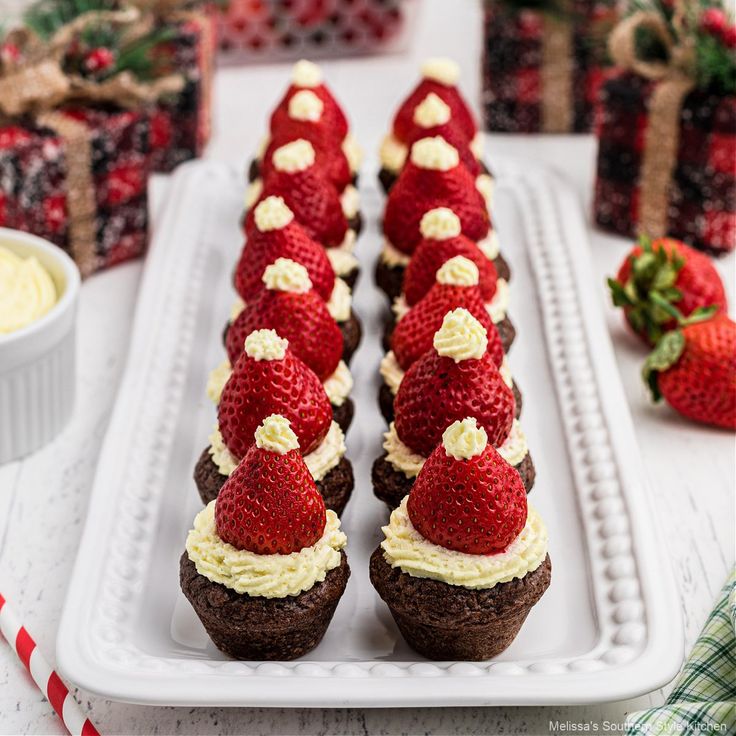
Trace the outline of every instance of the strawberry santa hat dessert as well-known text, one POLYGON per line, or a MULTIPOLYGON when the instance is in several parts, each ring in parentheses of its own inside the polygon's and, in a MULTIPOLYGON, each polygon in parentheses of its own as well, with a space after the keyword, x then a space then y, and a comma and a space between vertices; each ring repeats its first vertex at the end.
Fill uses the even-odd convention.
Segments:
POLYGON ((388 343, 389 350, 381 363, 380 370, 384 381, 379 391, 379 404, 384 418, 390 422, 393 418, 393 400, 405 373, 414 363, 433 347, 435 333, 441 328, 445 316, 454 309, 462 307, 475 317, 485 330, 487 341, 487 350, 505 382, 514 392, 517 418, 521 410, 521 394, 513 381, 505 356, 504 344, 483 300, 483 289, 479 286, 480 272, 474 262, 464 256, 457 255, 449 259, 437 270, 434 283, 427 293, 408 309, 391 333, 388 343))
POLYGON ((354 484, 352 467, 345 455, 344 433, 333 419, 332 407, 323 385, 315 373, 291 352, 286 341, 273 330, 259 329, 247 336, 243 352, 233 366, 231 374, 223 388, 218 406, 218 422, 210 438, 210 446, 204 450, 195 468, 194 478, 202 500, 206 503, 214 499, 247 451, 256 429, 266 416, 276 413, 288 419, 298 439, 306 463, 328 508, 340 513, 349 499, 354 484))
MULTIPOLYGON (((255 299, 263 288, 263 276, 265 269, 279 258, 285 258, 298 262, 306 268, 313 288, 327 304, 328 310, 339 326, 344 340, 343 359, 348 363, 360 341, 362 329, 359 321, 352 309, 352 298, 349 281, 335 276, 335 272, 326 251, 305 232, 282 197, 270 196, 265 198, 253 209, 253 224, 235 270, 234 285, 239 297, 246 303, 255 299)), ((358 268, 346 276, 353 284, 358 268)), ((235 316, 242 308, 242 301, 234 307, 235 316)))
POLYGON ((316 133, 319 137, 315 139, 315 143, 329 145, 343 154, 349 166, 353 180, 356 176, 362 161, 362 151, 349 130, 349 125, 346 115, 332 93, 324 83, 321 70, 315 63, 305 60, 300 60, 293 67, 291 84, 271 115, 270 122, 270 133, 261 145, 261 149, 252 164, 249 173, 251 181, 260 177, 260 161, 272 138, 283 135, 284 131, 292 129, 295 123, 306 122, 319 123, 315 128, 306 128, 307 138, 311 138, 310 133, 316 133))
POLYGON ((306 267, 290 259, 279 258, 265 269, 262 279, 264 287, 255 298, 245 304, 227 331, 225 341, 228 358, 209 375, 207 394, 217 405, 224 386, 232 372, 232 366, 241 355, 247 336, 259 329, 272 329, 288 341, 290 350, 315 373, 322 383, 332 406, 333 418, 344 432, 348 430, 354 414, 354 405, 349 396, 353 386, 353 378, 343 358, 343 339, 340 329, 330 313, 323 299, 314 289, 306 267))
POLYGON ((246 233, 250 236, 256 227, 254 205, 271 196, 281 197, 309 236, 325 247, 336 274, 353 285, 358 273, 358 263, 353 253, 359 224, 357 201, 349 190, 340 195, 321 167, 317 165, 315 148, 308 140, 298 139, 282 146, 274 151, 271 159, 272 167, 266 178, 251 185, 246 198, 246 205, 249 209, 245 219, 246 233))
MULTIPOLYGON (((438 271, 448 259, 459 256, 471 261, 477 269, 478 276, 467 285, 478 288, 478 295, 486 306, 487 312, 498 329, 505 351, 508 352, 515 338, 515 329, 507 314, 509 299, 508 279, 499 277, 493 261, 487 258, 476 243, 461 235, 459 218, 449 208, 441 207, 428 211, 422 218, 420 224, 422 239, 404 274, 403 283, 403 293, 393 300, 392 315, 388 318, 385 329, 387 338, 391 333, 396 323, 431 290, 435 283, 438 271)), ((455 306, 465 306, 461 302, 455 306)))
POLYGON ((386 604, 407 643, 421 655, 436 660, 484 660, 498 655, 511 644, 528 615, 550 584, 551 574, 547 530, 539 514, 529 505, 521 478, 494 447, 481 423, 471 416, 449 424, 419 473, 410 493, 391 514, 389 524, 383 528, 385 538, 370 558, 370 581, 386 604))
MULTIPOLYGON (((498 256, 498 243, 492 226, 486 199, 476 185, 476 181, 461 161, 457 150, 440 136, 418 140, 412 147, 409 160, 388 197, 383 225, 385 241, 376 269, 376 283, 392 299, 399 295, 405 269, 424 236, 421 230, 421 221, 428 211, 442 207, 450 209, 459 220, 462 234, 479 245, 482 251, 492 260, 498 256)), ((499 274, 506 278, 507 273, 499 274)))
POLYGON ((380 151, 381 167, 378 177, 386 192, 390 191, 405 163, 412 144, 418 139, 427 135, 440 135, 462 152, 462 159, 475 176, 483 172, 487 177, 487 170, 480 160, 483 152, 483 142, 474 116, 457 87, 460 71, 456 62, 443 58, 433 58, 425 61, 421 68, 421 81, 400 106, 394 118, 391 131, 383 140, 380 151))
POLYGON ((306 654, 321 641, 342 595, 350 573, 344 548, 347 541, 335 512, 327 509, 299 449, 299 441, 287 418, 271 414, 256 429, 244 457, 227 480, 217 499, 212 501, 196 516, 180 561, 180 585, 216 647, 231 657, 247 660, 290 660, 306 654))
POLYGON ((445 315, 441 328, 435 334, 432 347, 407 370, 400 383, 394 402, 395 419, 384 436, 384 453, 373 463, 372 476, 375 495, 393 510, 410 490, 424 463, 441 439, 443 431, 454 421, 472 414, 487 433, 489 441, 507 462, 517 469, 527 492, 531 490, 536 475, 524 432, 515 416, 515 401, 513 393, 504 380, 488 348, 487 334, 481 323, 468 310, 459 308, 445 315))

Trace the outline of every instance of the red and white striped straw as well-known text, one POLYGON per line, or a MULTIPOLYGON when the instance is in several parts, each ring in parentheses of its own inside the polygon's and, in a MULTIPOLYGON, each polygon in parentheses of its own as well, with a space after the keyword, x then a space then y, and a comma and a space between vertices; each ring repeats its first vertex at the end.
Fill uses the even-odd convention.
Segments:
POLYGON ((99 736, 99 732, 83 714, 64 683, 43 657, 34 641, 14 613, 0 592, 0 632, 14 650, 43 694, 48 700, 72 736, 99 736))

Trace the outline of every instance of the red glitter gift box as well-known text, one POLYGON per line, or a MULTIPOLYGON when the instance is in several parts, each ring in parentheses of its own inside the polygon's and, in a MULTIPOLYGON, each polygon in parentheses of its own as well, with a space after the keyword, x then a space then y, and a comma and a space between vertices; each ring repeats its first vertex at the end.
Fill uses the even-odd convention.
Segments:
POLYGON ((498 132, 537 133, 589 132, 592 127, 594 105, 602 75, 602 65, 605 59, 605 35, 618 18, 615 0, 571 0, 567 2, 550 2, 550 9, 544 12, 530 8, 523 0, 486 0, 485 5, 482 71, 482 104, 486 130, 498 132))
POLYGON ((145 111, 123 111, 111 108, 82 107, 61 109, 0 126, 0 225, 30 232, 56 243, 73 257, 83 276, 142 254, 147 243, 147 181, 150 168, 149 117, 145 111))

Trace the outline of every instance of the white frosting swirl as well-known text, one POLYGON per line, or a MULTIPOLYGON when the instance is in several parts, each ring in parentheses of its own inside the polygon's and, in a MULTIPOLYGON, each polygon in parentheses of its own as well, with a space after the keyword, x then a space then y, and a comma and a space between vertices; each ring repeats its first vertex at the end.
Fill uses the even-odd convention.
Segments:
POLYGON ((411 151, 411 161, 415 166, 428 170, 447 171, 459 165, 459 152, 439 135, 434 137, 424 138, 413 144, 411 151))
POLYGON ((320 67, 314 63, 307 60, 303 59, 296 62, 293 67, 292 74, 292 81, 295 86, 309 88, 313 88, 319 86, 322 81, 322 73, 320 67))
POLYGON ((282 197, 276 196, 269 196, 260 202, 256 207, 254 214, 256 226, 260 232, 265 232, 282 229, 287 226, 294 218, 293 213, 287 205, 282 197))
POLYGON ((362 149, 355 138, 352 133, 348 132, 343 141, 341 148, 348 162, 351 172, 354 174, 358 172, 362 164, 363 158, 363 153, 362 149))
POLYGON ((345 322, 350 318, 352 307, 352 292, 347 283, 340 278, 336 278, 334 284, 332 292, 326 306, 333 319, 337 322, 345 322))
POLYGON ((259 554, 246 550, 240 550, 221 539, 217 533, 215 518, 216 500, 209 503, 194 519, 194 524, 187 537, 186 550, 190 560, 194 563, 198 573, 213 582, 221 584, 237 593, 255 597, 280 598, 298 595, 324 580, 328 572, 341 564, 341 550, 346 546, 347 537, 340 529, 340 520, 333 511, 327 510, 324 532, 318 541, 313 545, 289 554, 259 554))
POLYGON ((401 320, 408 312, 410 308, 407 302, 404 294, 403 293, 394 299, 391 308, 396 318, 397 322, 401 320))
POLYGON ((445 314, 441 328, 435 333, 433 344, 436 351, 440 356, 452 358, 456 362, 472 359, 480 359, 486 351, 487 345, 487 334, 485 329, 477 319, 465 309, 459 308, 445 314))
MULTIPOLYGON (((393 421, 384 435, 383 449, 387 452, 387 461, 398 471, 403 472, 407 478, 415 478, 426 460, 424 456, 414 452, 398 437, 393 421)), ((502 445, 496 448, 499 453, 510 465, 517 467, 528 453, 528 447, 526 437, 518 420, 514 419, 510 433, 502 445)))
POLYGON ((245 301, 241 297, 237 296, 234 301, 231 307, 229 318, 231 323, 235 321, 239 315, 245 308, 245 301))
POLYGON ((429 128, 446 124, 451 119, 451 109, 439 96, 434 93, 430 93, 416 107, 413 114, 413 122, 420 127, 425 128, 429 128))
POLYGON ((420 222, 420 232, 423 237, 428 239, 443 240, 459 236, 461 232, 461 222, 459 217, 448 207, 437 207, 424 213, 420 222))
POLYGON ((476 179, 476 189, 480 192, 484 199, 487 208, 490 212, 492 205, 495 185, 492 177, 487 174, 479 174, 476 179))
POLYGON ((354 230, 348 229, 343 241, 339 246, 326 248, 325 251, 332 266, 333 270, 337 276, 346 276, 359 267, 358 259, 353 255, 356 241, 356 234, 354 230))
POLYGON ((215 368, 209 374, 206 387, 206 393, 208 397, 215 405, 219 404, 224 387, 232 373, 232 367, 229 360, 225 359, 215 368))
POLYGON ((14 332, 28 326, 48 313, 57 302, 58 298, 55 284, 50 274, 35 256, 22 257, 0 244, 0 335, 14 332))
POLYGON ((315 152, 311 143, 304 139, 298 139, 282 146, 274 151, 272 157, 272 161, 276 170, 287 173, 297 173, 305 170, 315 164, 315 152))
POLYGON ((348 220, 354 217, 358 214, 360 205, 360 199, 358 191, 354 185, 347 185, 340 198, 341 206, 344 215, 348 220))
POLYGON ((379 157, 382 168, 394 173, 398 172, 404 167, 408 153, 408 147, 402 143, 390 132, 383 139, 379 151, 379 157))
POLYGON ((312 288, 312 283, 306 267, 290 259, 281 257, 265 268, 262 280, 267 289, 284 292, 303 294, 309 292, 312 288))
POLYGON ((473 154, 475 158, 479 160, 483 158, 484 152, 484 140, 483 135, 479 130, 474 136, 470 143, 470 149, 473 154))
POLYGON ((508 282, 504 279, 498 278, 496 285, 496 289, 491 302, 486 304, 486 309, 494 324, 501 322, 506 316, 508 309, 510 294, 508 282))
POLYGON ((344 361, 340 360, 336 369, 323 383, 325 391, 332 405, 337 407, 342 406, 352 390, 354 384, 352 375, 348 367, 344 361))
POLYGON ((380 365, 380 373, 386 384, 394 395, 398 392, 398 389, 405 373, 401 368, 392 349, 391 349, 382 359, 380 365))
POLYGON ((295 120, 310 122, 318 122, 321 118, 323 113, 324 105, 323 101, 315 94, 307 89, 296 92, 289 101, 288 110, 289 117, 295 120))
POLYGON ((445 285, 472 286, 479 285, 479 270, 475 263, 466 257, 458 255, 447 260, 438 270, 436 274, 436 282, 445 285))
POLYGON ((478 247, 488 260, 495 260, 498 256, 500 252, 500 242, 496 231, 491 229, 484 239, 477 242, 478 247))
POLYGON ((456 84, 460 75, 460 69, 458 64, 449 58, 437 57, 436 58, 427 58, 421 66, 421 73, 423 77, 440 83, 446 86, 452 86, 456 84))
POLYGON ((246 338, 244 348, 247 355, 257 361, 266 361, 283 360, 285 356, 288 345, 288 340, 279 336, 274 329, 261 329, 251 332, 246 338))
POLYGON ((288 452, 299 448, 299 443, 295 433, 292 429, 288 419, 278 414, 272 414, 264 419, 260 426, 257 429, 254 436, 256 445, 259 448, 281 455, 287 454, 288 452))
POLYGON ((390 241, 384 239, 384 244, 380 254, 380 258, 382 262, 391 267, 398 266, 407 266, 410 260, 410 256, 397 249, 390 241))
POLYGON ((248 210, 258 201, 263 191, 263 182, 261 178, 258 178, 248 184, 244 200, 245 209, 248 210))
POLYGON ((537 511, 529 504, 526 522, 520 534, 503 552, 489 555, 470 554, 444 548, 427 540, 413 527, 407 511, 407 495, 392 513, 388 525, 382 528, 385 538, 381 545, 386 561, 391 565, 414 577, 428 578, 471 589, 487 589, 525 575, 537 569, 545 561, 548 545, 548 533, 543 521, 537 511))
POLYGON ((459 461, 468 460, 482 454, 488 443, 487 433, 483 427, 479 427, 475 418, 469 417, 462 420, 457 420, 447 427, 442 436, 442 443, 448 457, 452 457, 459 461))

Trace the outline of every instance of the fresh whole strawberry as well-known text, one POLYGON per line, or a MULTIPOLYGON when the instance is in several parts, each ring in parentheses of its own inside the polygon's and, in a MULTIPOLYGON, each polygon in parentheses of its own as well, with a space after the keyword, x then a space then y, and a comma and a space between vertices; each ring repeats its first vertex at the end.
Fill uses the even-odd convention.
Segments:
POLYGON ((643 377, 650 389, 655 402, 663 398, 666 402, 682 415, 695 421, 728 429, 736 429, 736 324, 727 315, 717 315, 712 318, 691 323, 664 334, 644 364, 643 377))
POLYGON ((428 293, 399 320, 391 336, 391 347, 401 368, 405 371, 427 352, 432 349, 435 334, 441 327, 447 312, 457 308, 463 308, 469 311, 481 324, 486 329, 488 344, 487 350, 496 366, 500 366, 504 356, 503 346, 498 332, 489 315, 477 286, 464 286, 435 283, 428 293))
POLYGON ((713 307, 715 313, 726 312, 727 302, 724 287, 717 271, 707 256, 674 239, 663 238, 652 241, 643 237, 640 242, 629 254, 620 268, 616 278, 608 281, 614 304, 623 308, 626 320, 636 334, 650 344, 655 344, 663 333, 676 327, 678 312, 686 318, 704 308, 713 307))
POLYGON ((495 294, 498 276, 493 262, 484 255, 475 242, 461 234, 444 240, 438 240, 431 238, 422 238, 419 243, 406 269, 403 284, 403 291, 408 305, 412 306, 425 296, 436 282, 436 273, 446 261, 456 256, 463 256, 475 263, 479 271, 479 286, 483 302, 489 303, 495 294))
POLYGON ((409 494, 407 509, 412 525, 427 540, 444 548, 467 554, 490 555, 502 552, 516 539, 523 529, 527 519, 527 501, 525 489, 517 471, 506 462, 488 442, 480 454, 467 459, 457 459, 449 454, 441 442, 434 449, 422 468, 409 494))
POLYGON ((515 403, 513 393, 504 382, 490 354, 486 352, 478 359, 456 361, 430 350, 411 366, 402 380, 394 403, 396 431, 401 440, 413 451, 427 457, 441 440, 444 430, 455 421, 472 415, 487 432, 489 442, 495 446, 503 444, 511 429, 515 411, 515 403))
POLYGON ((218 411, 219 428, 227 448, 237 457, 243 457, 252 443, 254 433, 264 418, 272 414, 279 414, 289 420, 304 454, 308 454, 317 447, 327 434, 332 420, 332 408, 323 386, 316 374, 286 348, 281 357, 272 359, 258 359, 244 351, 234 365, 232 374, 223 389, 218 411))
POLYGON ((323 247, 309 236, 301 225, 293 219, 288 224, 280 228, 264 231, 259 230, 254 221, 248 233, 247 241, 243 249, 235 271, 234 284, 237 292, 246 302, 254 298, 263 288, 262 277, 266 267, 281 257, 296 261, 306 267, 314 290, 327 302, 334 288, 335 274, 329 259, 323 247))
POLYGON ((342 355, 343 347, 342 333, 327 309, 325 302, 314 289, 304 293, 296 293, 265 288, 253 300, 248 303, 229 328, 226 339, 226 347, 230 363, 234 364, 242 352, 246 337, 256 329, 273 329, 282 337, 288 340, 290 350, 324 381, 335 372, 342 355))
MULTIPOLYGON (((348 227, 347 220, 343 212, 339 194, 337 190, 327 177, 326 173, 315 162, 300 171, 280 171, 275 167, 265 179, 259 202, 270 196, 278 196, 284 200, 308 235, 327 247, 338 247, 344 240, 348 227)), ((253 213, 255 208, 251 208, 246 218, 246 232, 251 233, 254 228, 253 213)))
POLYGON ((282 454, 252 443, 245 456, 222 487, 216 502, 215 520, 218 537, 240 550, 247 550, 257 554, 290 554, 317 543, 324 531, 326 517, 325 504, 297 447, 282 454))
POLYGON ((384 217, 384 233, 393 246, 411 256, 421 239, 419 226, 423 215, 429 210, 442 206, 450 208, 460 218, 463 235, 476 242, 487 236, 490 226, 490 219, 482 196, 475 186, 475 179, 463 165, 459 163, 448 171, 444 171, 421 168, 410 160, 405 166, 389 194, 384 217))

